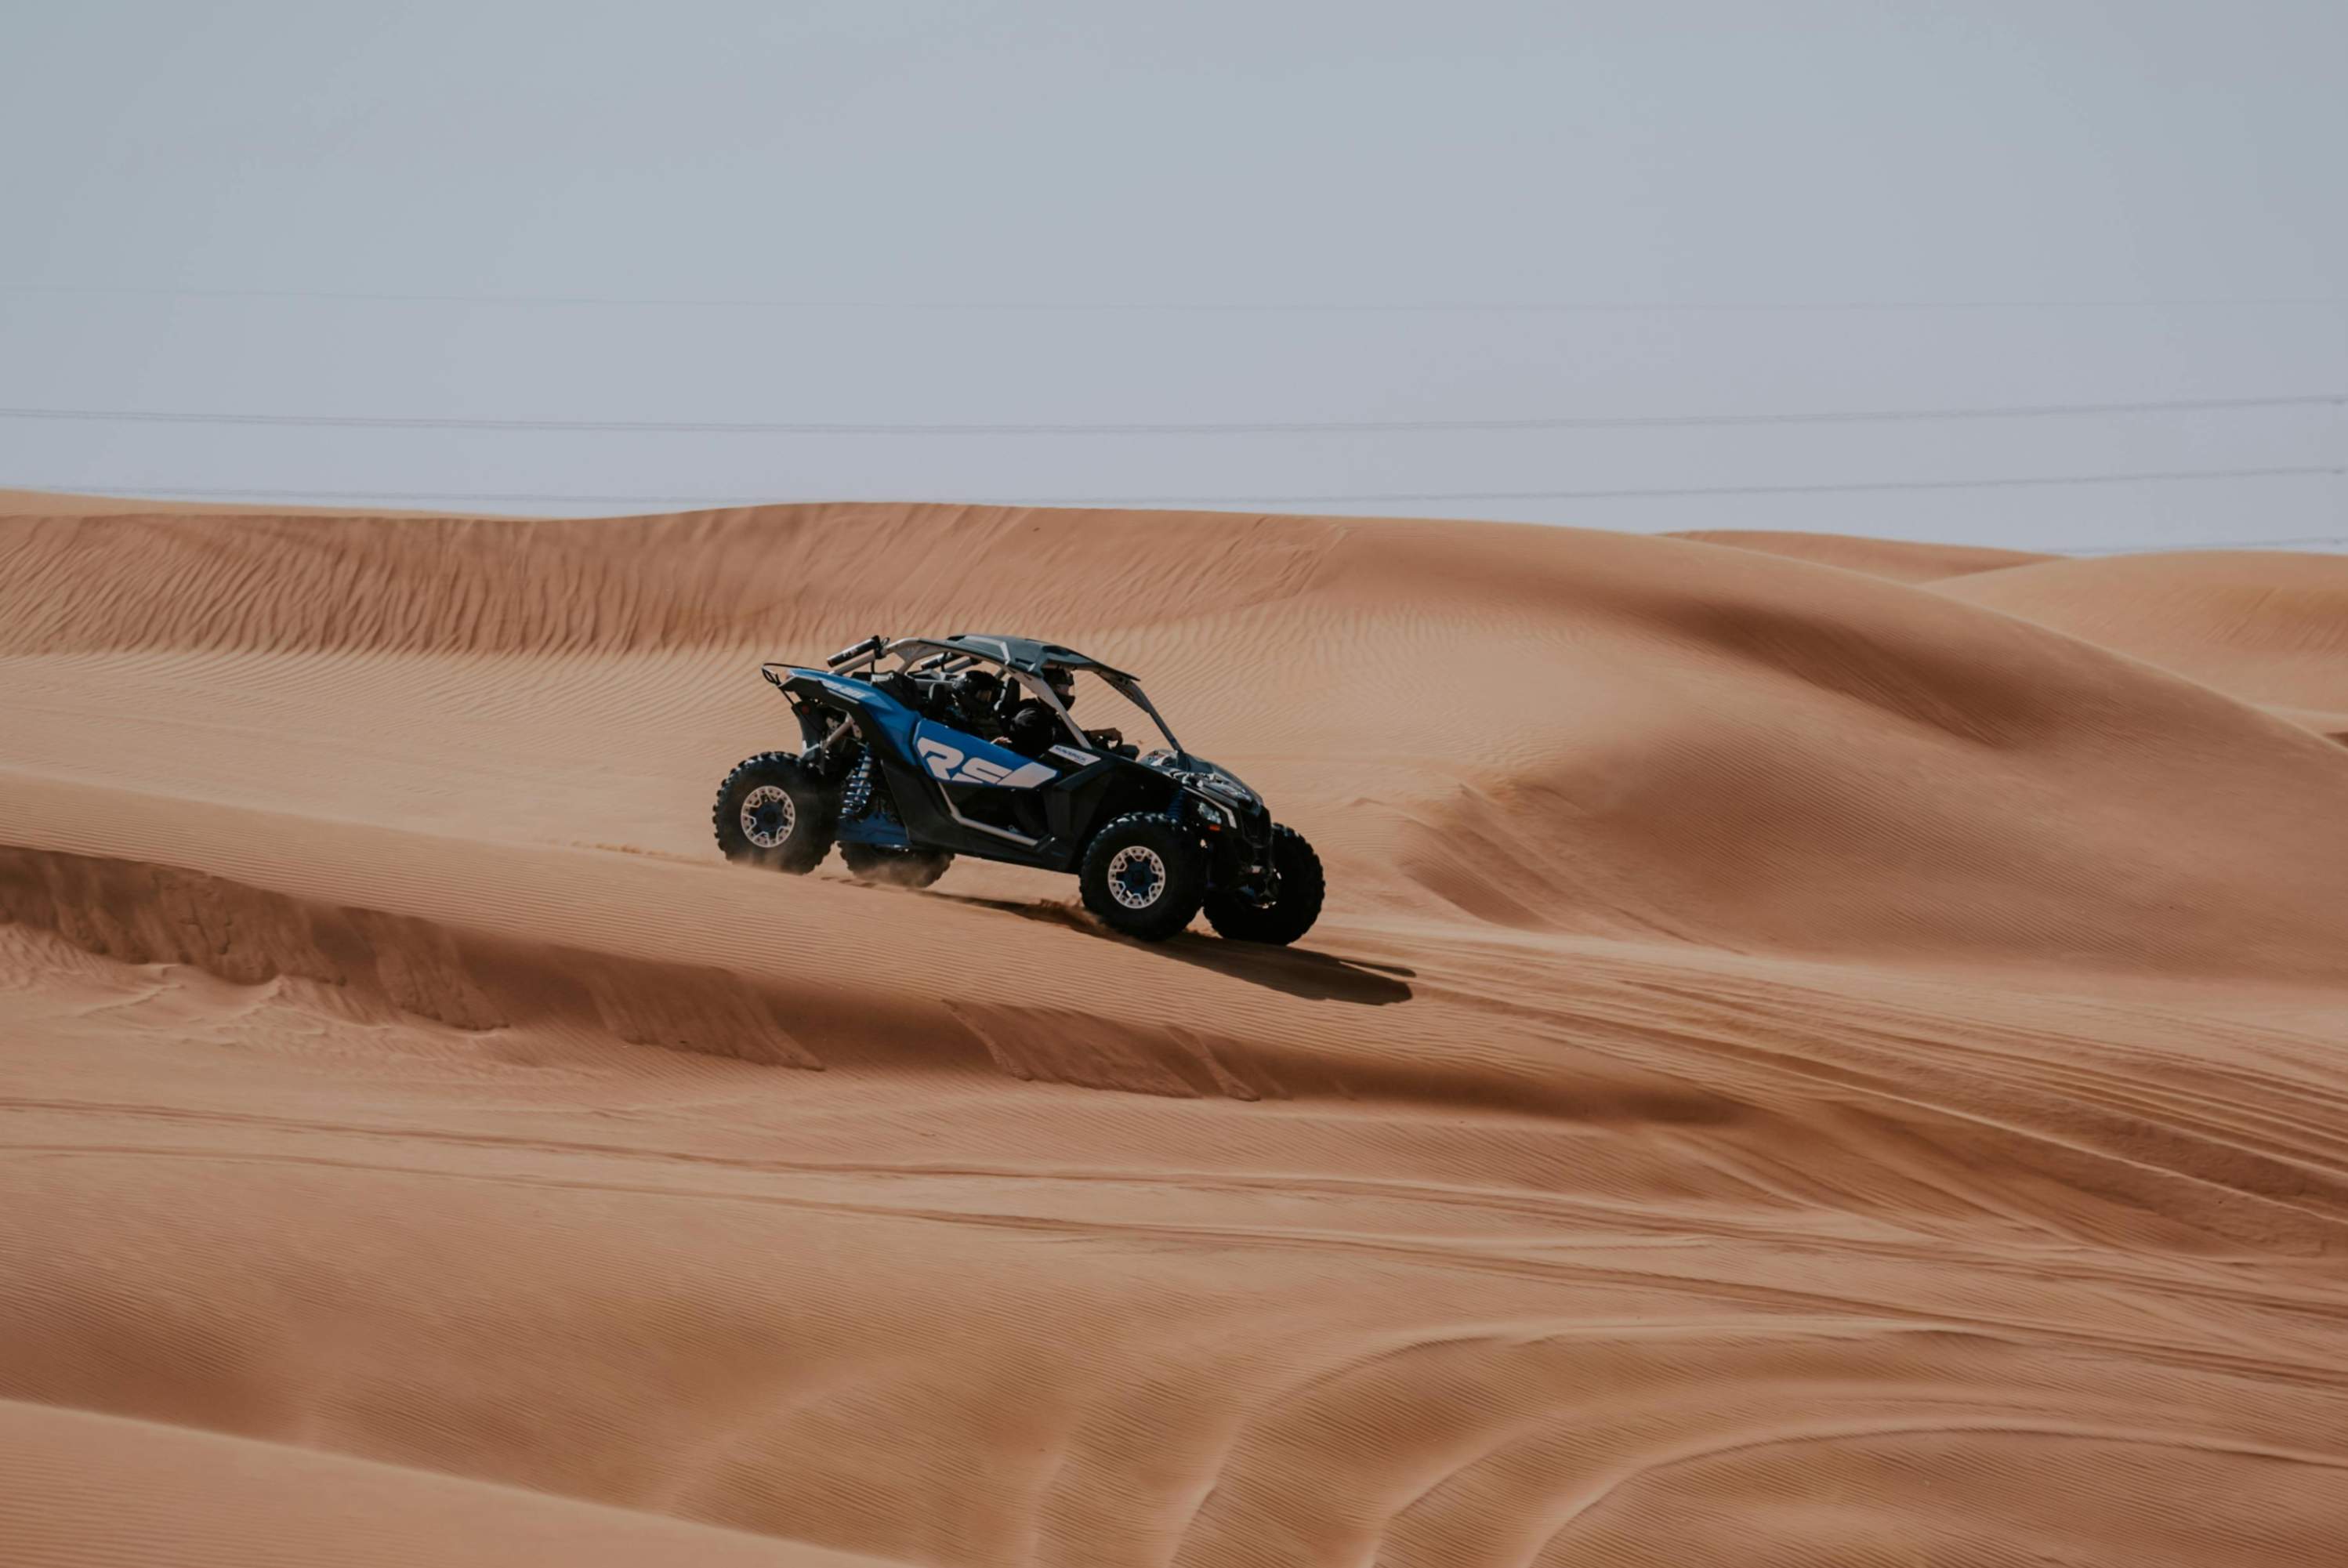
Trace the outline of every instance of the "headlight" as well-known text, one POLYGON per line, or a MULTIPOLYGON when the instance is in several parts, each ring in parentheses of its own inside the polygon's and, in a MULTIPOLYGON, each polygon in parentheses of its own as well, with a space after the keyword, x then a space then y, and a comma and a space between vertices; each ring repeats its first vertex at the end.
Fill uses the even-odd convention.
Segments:
POLYGON ((1236 829, 1237 820, 1230 809, 1205 796, 1203 792, 1193 790, 1192 795, 1193 804, 1202 818, 1210 822, 1218 823, 1223 827, 1236 829))
POLYGON ((1207 793, 1237 805, 1247 806, 1254 804, 1257 799, 1251 791, 1231 777, 1218 772, 1191 772, 1180 775, 1183 782, 1193 790, 1207 793))

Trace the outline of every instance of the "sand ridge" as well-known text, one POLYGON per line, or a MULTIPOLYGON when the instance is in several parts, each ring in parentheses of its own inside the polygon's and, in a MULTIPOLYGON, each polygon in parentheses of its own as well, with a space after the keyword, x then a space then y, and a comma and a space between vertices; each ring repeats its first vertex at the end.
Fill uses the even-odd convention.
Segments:
POLYGON ((2065 559, 2042 553, 1982 546, 1954 545, 1782 531, 1712 530, 1681 532, 1671 537, 1754 551, 1856 571, 1901 583, 1917 583, 1948 581, 1980 573, 2065 559))
POLYGON ((2348 1537, 2348 1311, 2335 1262, 2348 1238, 2348 750, 2271 709, 2337 707, 2322 564, 2280 557, 2058 563, 1937 549, 1364 520, 835 505, 577 522, 49 508, 34 498, 0 521, 0 1557, 11 1561, 640 1561, 1057 1563, 2316 1563, 2348 1537), (1046 634, 1141 671, 1189 743, 1258 784, 1331 862, 1331 913, 1295 954, 1186 938, 1149 950, 1091 929, 1060 880, 965 864, 926 895, 733 871, 706 844, 706 796, 726 765, 785 735, 756 658, 818 655, 870 629, 1004 629, 1046 634))

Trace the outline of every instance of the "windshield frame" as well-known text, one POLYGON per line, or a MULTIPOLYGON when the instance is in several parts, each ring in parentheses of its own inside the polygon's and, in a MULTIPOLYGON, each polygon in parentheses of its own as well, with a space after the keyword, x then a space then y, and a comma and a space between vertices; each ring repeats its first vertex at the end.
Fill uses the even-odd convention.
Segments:
POLYGON ((1188 755, 1162 716, 1151 702, 1138 680, 1128 675, 1096 666, 1091 672, 1098 676, 1115 691, 1146 714, 1158 729, 1161 738, 1177 758, 1187 759, 1188 755))

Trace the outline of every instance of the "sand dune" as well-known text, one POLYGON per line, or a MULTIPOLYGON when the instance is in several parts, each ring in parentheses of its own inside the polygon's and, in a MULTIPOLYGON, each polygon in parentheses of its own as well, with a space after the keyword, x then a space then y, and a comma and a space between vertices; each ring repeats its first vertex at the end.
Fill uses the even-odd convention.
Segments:
POLYGON ((0 1016, 15 1047, 0 1105, 0 1557, 30 1563, 600 1561, 982 1563, 2321 1563, 2348 1540, 2348 1072, 2347 755, 2300 716, 2348 710, 2322 563, 2279 556, 2085 562, 1789 536, 1652 539, 1505 525, 843 505, 577 522, 67 508, 19 496, 0 530, 0 1016), (820 654, 871 629, 1032 628, 1141 670, 1187 741, 1258 783, 1331 863, 1331 911, 1300 952, 1120 943, 1090 928, 1058 879, 964 863, 926 895, 733 871, 706 844, 708 792, 731 761, 787 734, 756 658, 820 654))
POLYGON ((2348 556, 2202 552, 2037 563, 1983 573, 1936 585, 1949 596, 2025 618, 2190 676, 2250 701, 2306 711, 2348 712, 2348 556))

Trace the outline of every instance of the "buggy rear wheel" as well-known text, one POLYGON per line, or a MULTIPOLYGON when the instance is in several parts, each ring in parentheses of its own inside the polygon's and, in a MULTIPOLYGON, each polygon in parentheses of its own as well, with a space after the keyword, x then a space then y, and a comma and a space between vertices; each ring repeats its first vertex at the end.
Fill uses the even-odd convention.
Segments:
POLYGON ((918 889, 933 884, 952 864, 955 856, 949 851, 889 848, 856 843, 842 843, 839 849, 847 870, 857 881, 877 884, 918 889))
POLYGON ((712 812, 717 845, 728 860, 800 875, 813 870, 827 855, 832 844, 834 805, 829 794, 788 753, 774 752, 753 757, 737 765, 722 783, 712 812))
POLYGON ((1086 847, 1079 866, 1080 891, 1086 909, 1110 929, 1145 941, 1163 940, 1180 932, 1199 911, 1207 878, 1206 854, 1197 842, 1168 817, 1153 813, 1135 813, 1116 819, 1099 830, 1086 847))

